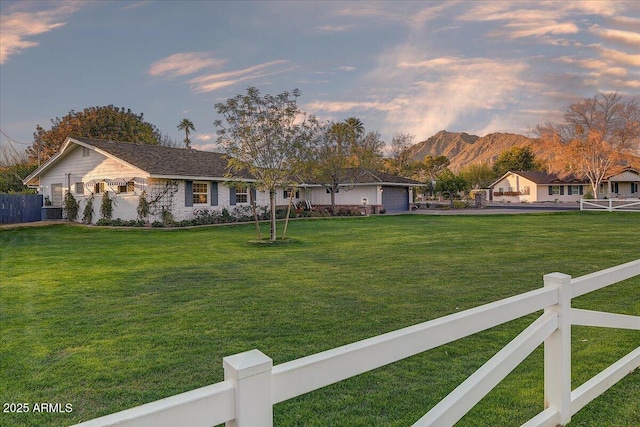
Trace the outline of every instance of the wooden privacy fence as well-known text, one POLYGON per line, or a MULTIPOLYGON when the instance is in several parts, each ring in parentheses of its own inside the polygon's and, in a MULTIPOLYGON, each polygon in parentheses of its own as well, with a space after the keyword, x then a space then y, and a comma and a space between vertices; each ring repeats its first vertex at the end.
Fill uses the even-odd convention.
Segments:
POLYGON ((640 199, 580 199, 580 211, 606 211, 611 212, 615 211, 636 212, 640 212, 640 199))
POLYGON ((466 380, 416 422, 413 426, 451 426, 461 418, 540 345, 544 343, 544 410, 523 426, 554 426, 568 424, 572 415, 640 365, 640 346, 574 390, 571 390, 571 325, 579 325, 640 330, 640 317, 571 308, 571 299, 633 277, 640 276, 640 259, 628 263, 573 279, 566 274, 554 273, 545 275, 543 288, 312 355, 274 366, 271 359, 257 349, 226 357, 223 361, 225 381, 82 423, 76 426, 210 426, 224 423, 228 426, 246 427, 273 426, 273 405, 320 388, 496 326, 541 310, 543 314, 466 380))
POLYGON ((43 203, 43 196, 34 194, 0 194, 0 223, 4 224, 13 223, 33 222, 41 220, 41 211, 43 203))

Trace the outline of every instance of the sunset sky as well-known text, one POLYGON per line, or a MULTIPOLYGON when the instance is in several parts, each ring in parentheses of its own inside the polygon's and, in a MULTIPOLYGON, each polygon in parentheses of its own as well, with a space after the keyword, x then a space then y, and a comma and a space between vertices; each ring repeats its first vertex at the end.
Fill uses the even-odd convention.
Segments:
POLYGON ((297 88, 303 92, 299 102, 303 110, 324 120, 339 121, 352 116, 360 117, 367 130, 379 131, 387 142, 394 133, 411 133, 418 143, 441 130, 461 131, 482 136, 494 131, 527 134, 527 130, 546 120, 557 120, 569 104, 602 91, 616 91, 625 95, 640 96, 640 1, 416 1, 412 2, 284 1, 73 1, 0 1, 0 128, 20 149, 30 146, 37 123, 49 129, 51 120, 88 107, 110 105, 129 108, 179 142, 185 137, 176 127, 183 118, 191 119, 198 131, 191 136, 194 148, 213 149, 215 140, 215 104, 242 92, 251 85, 270 95, 297 88))

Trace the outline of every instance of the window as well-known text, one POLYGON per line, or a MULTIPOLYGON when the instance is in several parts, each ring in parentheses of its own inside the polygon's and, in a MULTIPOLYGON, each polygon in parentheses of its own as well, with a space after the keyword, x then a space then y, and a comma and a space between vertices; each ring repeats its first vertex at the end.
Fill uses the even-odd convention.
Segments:
POLYGON ((208 201, 208 187, 207 183, 203 182, 193 182, 192 188, 193 196, 193 204, 206 204, 208 201))
POLYGON ((579 195, 581 186, 574 185, 570 185, 569 187, 568 185, 568 194, 571 195, 579 195))
POLYGON ((94 193, 99 194, 99 193, 103 193, 105 190, 105 183, 103 182, 99 182, 94 185, 94 193))
MULTIPOLYGON (((325 188, 326 190, 326 194, 330 194, 331 192, 330 188, 326 187, 325 188)), ((340 192, 340 188, 336 188, 335 194, 336 192, 336 194, 340 192)))
POLYGON ((248 186, 245 184, 239 184, 237 185, 236 186, 236 203, 247 203, 248 201, 248 186))
POLYGON ((560 195, 560 186, 551 186, 550 189, 550 195, 560 195))
MULTIPOLYGON (((284 189, 283 197, 288 200, 291 196, 292 188, 290 187, 284 189)), ((297 200, 299 197, 299 191, 297 188, 294 196, 297 200)))
POLYGON ((76 182, 75 185, 75 194, 81 195, 84 194, 84 183, 82 182, 76 182))
POLYGON ((638 193, 638 189, 639 187, 638 182, 632 182, 631 185, 631 193, 638 193))
POLYGON ((611 183, 612 193, 619 193, 619 183, 617 182, 613 182, 611 183))
POLYGON ((118 185, 118 193, 125 193, 134 192, 135 190, 135 182, 133 181, 128 181, 126 184, 122 185, 118 185))
POLYGON ((90 149, 87 147, 83 147, 82 150, 82 157, 89 157, 90 155, 90 149))
POLYGON ((530 195, 530 187, 528 186, 524 186, 522 192, 520 192, 524 195, 530 195))
POLYGON ((55 184, 51 184, 51 198, 52 206, 62 206, 63 196, 62 188, 62 184, 61 183, 57 183, 55 184))

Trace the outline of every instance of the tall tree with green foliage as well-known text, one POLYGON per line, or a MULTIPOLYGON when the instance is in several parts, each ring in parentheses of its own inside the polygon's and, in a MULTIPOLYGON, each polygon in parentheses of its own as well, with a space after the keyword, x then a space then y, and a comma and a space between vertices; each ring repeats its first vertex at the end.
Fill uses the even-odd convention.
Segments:
POLYGON ((526 146, 514 147, 502 152, 495 161, 492 168, 496 176, 498 177, 509 171, 527 171, 544 170, 545 166, 542 162, 538 161, 530 146, 526 146))
POLYGON ((248 87, 245 95, 240 94, 223 102, 215 104, 215 108, 224 120, 217 120, 213 123, 217 128, 218 137, 217 142, 230 157, 229 164, 232 171, 248 170, 257 180, 257 188, 268 192, 270 201, 270 241, 276 241, 276 224, 275 220, 276 190, 281 187, 294 184, 299 171, 302 153, 314 134, 316 123, 315 118, 301 111, 297 104, 297 99, 301 94, 298 89, 273 96, 268 94, 263 96, 256 87, 248 87))
POLYGON ((42 126, 37 125, 33 144, 27 150, 30 160, 39 164, 47 160, 59 151, 61 146, 67 137, 80 137, 115 140, 157 145, 161 142, 162 136, 159 130, 153 125, 145 121, 142 114, 133 113, 130 109, 120 108, 109 105, 105 106, 85 108, 81 113, 72 110, 65 116, 61 118, 57 117, 51 120, 52 124, 51 129, 45 130, 42 126))
POLYGON ((377 132, 365 132, 359 119, 351 118, 343 122, 326 124, 317 132, 306 153, 305 160, 305 176, 309 181, 323 185, 330 194, 332 214, 336 212, 336 203, 335 198, 340 189, 348 190, 361 180, 368 170, 375 170, 380 168, 382 164, 382 152, 384 144, 377 132), (357 130, 362 126, 362 130, 357 130))
POLYGON ((492 168, 488 163, 474 163, 476 164, 471 164, 464 167, 459 171, 459 176, 461 177, 474 189, 486 188, 498 178, 492 168))
POLYGON ((190 142, 189 135, 190 131, 196 132, 194 125, 189 119, 186 118, 181 121, 177 127, 179 130, 183 130, 185 133, 185 138, 183 141, 185 144, 185 148, 189 149, 191 141, 190 142))

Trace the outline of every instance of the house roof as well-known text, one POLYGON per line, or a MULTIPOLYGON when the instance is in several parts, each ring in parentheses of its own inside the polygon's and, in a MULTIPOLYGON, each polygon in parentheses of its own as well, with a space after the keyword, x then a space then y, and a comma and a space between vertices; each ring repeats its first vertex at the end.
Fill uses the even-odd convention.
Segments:
POLYGON ((588 181, 576 177, 571 175, 560 177, 559 175, 538 171, 508 171, 496 181, 490 185, 491 188, 510 174, 515 174, 525 178, 539 185, 580 184, 586 184, 588 181))
MULTIPOLYGON (((231 173, 228 164, 229 156, 220 153, 191 149, 175 148, 153 145, 89 138, 67 138, 60 151, 52 158, 22 181, 29 184, 43 172, 66 156, 75 145, 89 148, 136 168, 154 178, 211 179, 227 179, 231 175, 236 179, 252 181, 256 178, 247 171, 235 171, 231 173)), ((381 184, 407 186, 424 185, 417 181, 376 171, 354 171, 354 176, 358 175, 357 184, 381 184)))
MULTIPOLYGON (((85 138, 73 138, 78 141, 96 148, 147 172, 152 176, 161 177, 226 177, 230 171, 228 167, 228 158, 225 154, 191 149, 176 148, 153 145, 85 138)), ((237 178, 254 179, 248 172, 233 173, 237 178)))

